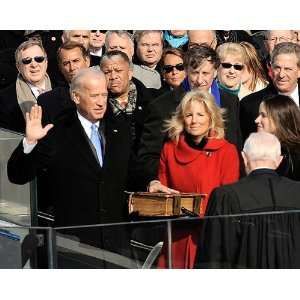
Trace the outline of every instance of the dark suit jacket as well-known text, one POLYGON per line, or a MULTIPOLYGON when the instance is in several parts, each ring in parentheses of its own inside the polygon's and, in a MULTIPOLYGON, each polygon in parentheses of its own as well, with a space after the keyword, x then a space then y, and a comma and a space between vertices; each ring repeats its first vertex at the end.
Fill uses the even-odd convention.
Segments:
POLYGON ((145 87, 140 81, 134 78, 132 80, 136 87, 137 91, 137 96, 136 107, 132 116, 129 116, 124 113, 121 113, 117 116, 114 115, 112 111, 111 105, 108 104, 107 111, 104 118, 106 129, 110 132, 114 133, 114 137, 117 141, 119 138, 120 145, 124 145, 118 149, 115 155, 119 155, 121 151, 125 161, 122 162, 123 168, 128 170, 128 184, 127 188, 132 191, 137 189, 133 174, 135 171, 137 157, 137 153, 144 125, 145 114, 148 104, 152 98, 152 90, 145 87))
POLYGON ((31 153, 27 155, 23 153, 23 147, 22 142, 14 151, 8 163, 8 176, 11 181, 18 184, 23 184, 31 180, 42 170, 49 183, 42 187, 46 190, 41 191, 39 201, 44 201, 52 204, 54 208, 55 226, 67 226, 125 221, 124 215, 125 203, 123 195, 125 184, 124 172, 119 168, 123 159, 122 152, 115 156, 116 148, 120 149, 124 146, 118 142, 115 146, 111 140, 115 140, 107 133, 105 150, 104 165, 100 167, 93 152, 88 139, 78 119, 76 112, 71 112, 58 121, 54 128, 49 131, 47 136, 41 140, 31 153))
MULTIPOLYGON (((260 91, 251 94, 243 98, 240 103, 240 116, 241 128, 243 140, 246 140, 250 133, 256 132, 255 118, 257 118, 259 110, 259 106, 262 101, 273 96, 279 93, 271 82, 267 87, 260 91)), ((300 82, 298 79, 298 93, 300 96, 300 82)))
MULTIPOLYGON (((200 238, 200 245, 198 250, 197 267, 228 268, 299 268, 300 264, 300 213, 292 214, 275 214, 217 218, 205 220, 200 238)), ((216 188, 211 195, 206 216, 243 214, 278 211, 295 210, 300 210, 300 201, 298 196, 300 192, 300 183, 278 175, 275 171, 268 169, 260 169, 252 172, 246 177, 236 183, 216 188)))
POLYGON ((258 116, 259 108, 260 103, 264 100, 278 94, 277 90, 275 88, 271 82, 267 87, 257 92, 251 94, 243 98, 240 103, 240 120, 242 136, 244 141, 245 141, 251 132, 256 132, 256 127, 255 120, 258 116))
MULTIPOLYGON (((137 176, 136 181, 139 182, 139 188, 144 189, 147 184, 152 180, 157 178, 158 167, 160 155, 166 135, 162 133, 163 121, 169 119, 175 111, 177 106, 185 94, 185 92, 182 86, 172 91, 166 93, 153 100, 149 105, 146 113, 146 117, 138 155, 137 176)), ((239 125, 239 102, 238 98, 225 92, 220 90, 221 106, 222 108, 226 108, 225 136, 228 141, 236 145, 240 150, 241 146, 241 135, 239 125)))
POLYGON ((0 127, 2 127, 14 131, 21 133, 25 133, 25 120, 22 113, 17 100, 16 88, 16 84, 14 83, 6 88, 0 91, 0 127))

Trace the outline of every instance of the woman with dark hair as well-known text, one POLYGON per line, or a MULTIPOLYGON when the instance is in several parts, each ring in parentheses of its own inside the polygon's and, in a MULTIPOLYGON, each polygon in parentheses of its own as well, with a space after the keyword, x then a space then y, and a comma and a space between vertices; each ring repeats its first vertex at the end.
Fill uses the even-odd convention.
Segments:
POLYGON ((259 110, 259 114, 255 122, 257 125, 257 131, 264 131, 275 134, 281 143, 283 158, 282 162, 277 170, 280 175, 285 176, 291 179, 300 181, 300 110, 296 104, 289 96, 281 95, 277 95, 263 101, 260 105, 259 110))
POLYGON ((161 66, 163 79, 167 85, 168 86, 166 90, 171 90, 179 86, 180 86, 186 75, 186 73, 184 65, 184 54, 182 50, 181 49, 171 48, 166 48, 163 52, 161 60, 161 66))

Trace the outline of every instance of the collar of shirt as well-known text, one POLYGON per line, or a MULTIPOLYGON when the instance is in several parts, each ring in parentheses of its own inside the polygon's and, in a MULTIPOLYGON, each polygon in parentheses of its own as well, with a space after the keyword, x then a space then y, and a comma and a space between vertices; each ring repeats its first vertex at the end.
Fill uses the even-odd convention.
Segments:
MULTIPOLYGON (((28 84, 31 90, 35 97, 35 98, 39 98, 38 97, 40 94, 40 88, 37 88, 39 87, 33 85, 29 83, 28 84)), ((45 81, 42 88, 43 89, 45 89, 45 81)))
POLYGON ((100 49, 94 52, 90 51, 90 55, 101 57, 102 55, 102 48, 100 48, 100 49))
POLYGON ((298 83, 295 88, 292 92, 293 93, 288 94, 284 93, 278 93, 281 95, 286 95, 291 97, 297 105, 298 107, 299 105, 299 100, 298 87, 298 83))
POLYGON ((149 71, 153 72, 154 73, 158 73, 158 71, 154 68, 156 68, 156 64, 155 67, 151 68, 145 65, 140 65, 141 68, 146 70, 149 71))
MULTIPOLYGON (((93 123, 88 120, 84 117, 77 111, 78 118, 85 132, 90 139, 91 137, 91 127, 93 123)), ((100 122, 101 121, 97 121, 95 124, 97 128, 99 128, 100 122)))

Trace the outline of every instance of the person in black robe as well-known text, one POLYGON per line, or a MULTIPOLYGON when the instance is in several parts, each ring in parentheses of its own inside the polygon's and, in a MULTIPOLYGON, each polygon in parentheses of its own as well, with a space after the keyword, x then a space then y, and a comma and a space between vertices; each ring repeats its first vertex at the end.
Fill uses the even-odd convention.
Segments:
POLYGON ((211 195, 206 216, 219 216, 212 218, 208 218, 204 220, 196 259, 195 268, 300 268, 300 202, 297 196, 300 192, 300 183, 278 175, 275 170, 282 160, 280 142, 274 135, 264 132, 252 133, 246 141, 243 151, 243 157, 248 175, 236 183, 216 188, 211 195), (298 210, 298 213, 294 211, 288 214, 288 210, 298 210))

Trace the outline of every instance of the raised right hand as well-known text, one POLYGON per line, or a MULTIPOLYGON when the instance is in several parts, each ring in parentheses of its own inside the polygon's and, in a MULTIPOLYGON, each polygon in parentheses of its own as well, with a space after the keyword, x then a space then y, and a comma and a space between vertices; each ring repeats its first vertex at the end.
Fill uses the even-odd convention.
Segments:
POLYGON ((27 111, 25 116, 26 120, 26 139, 28 143, 29 144, 33 144, 37 143, 37 141, 47 135, 48 131, 55 125, 51 124, 46 125, 43 129, 42 124, 42 108, 36 104, 30 109, 32 110, 28 113, 27 111))

